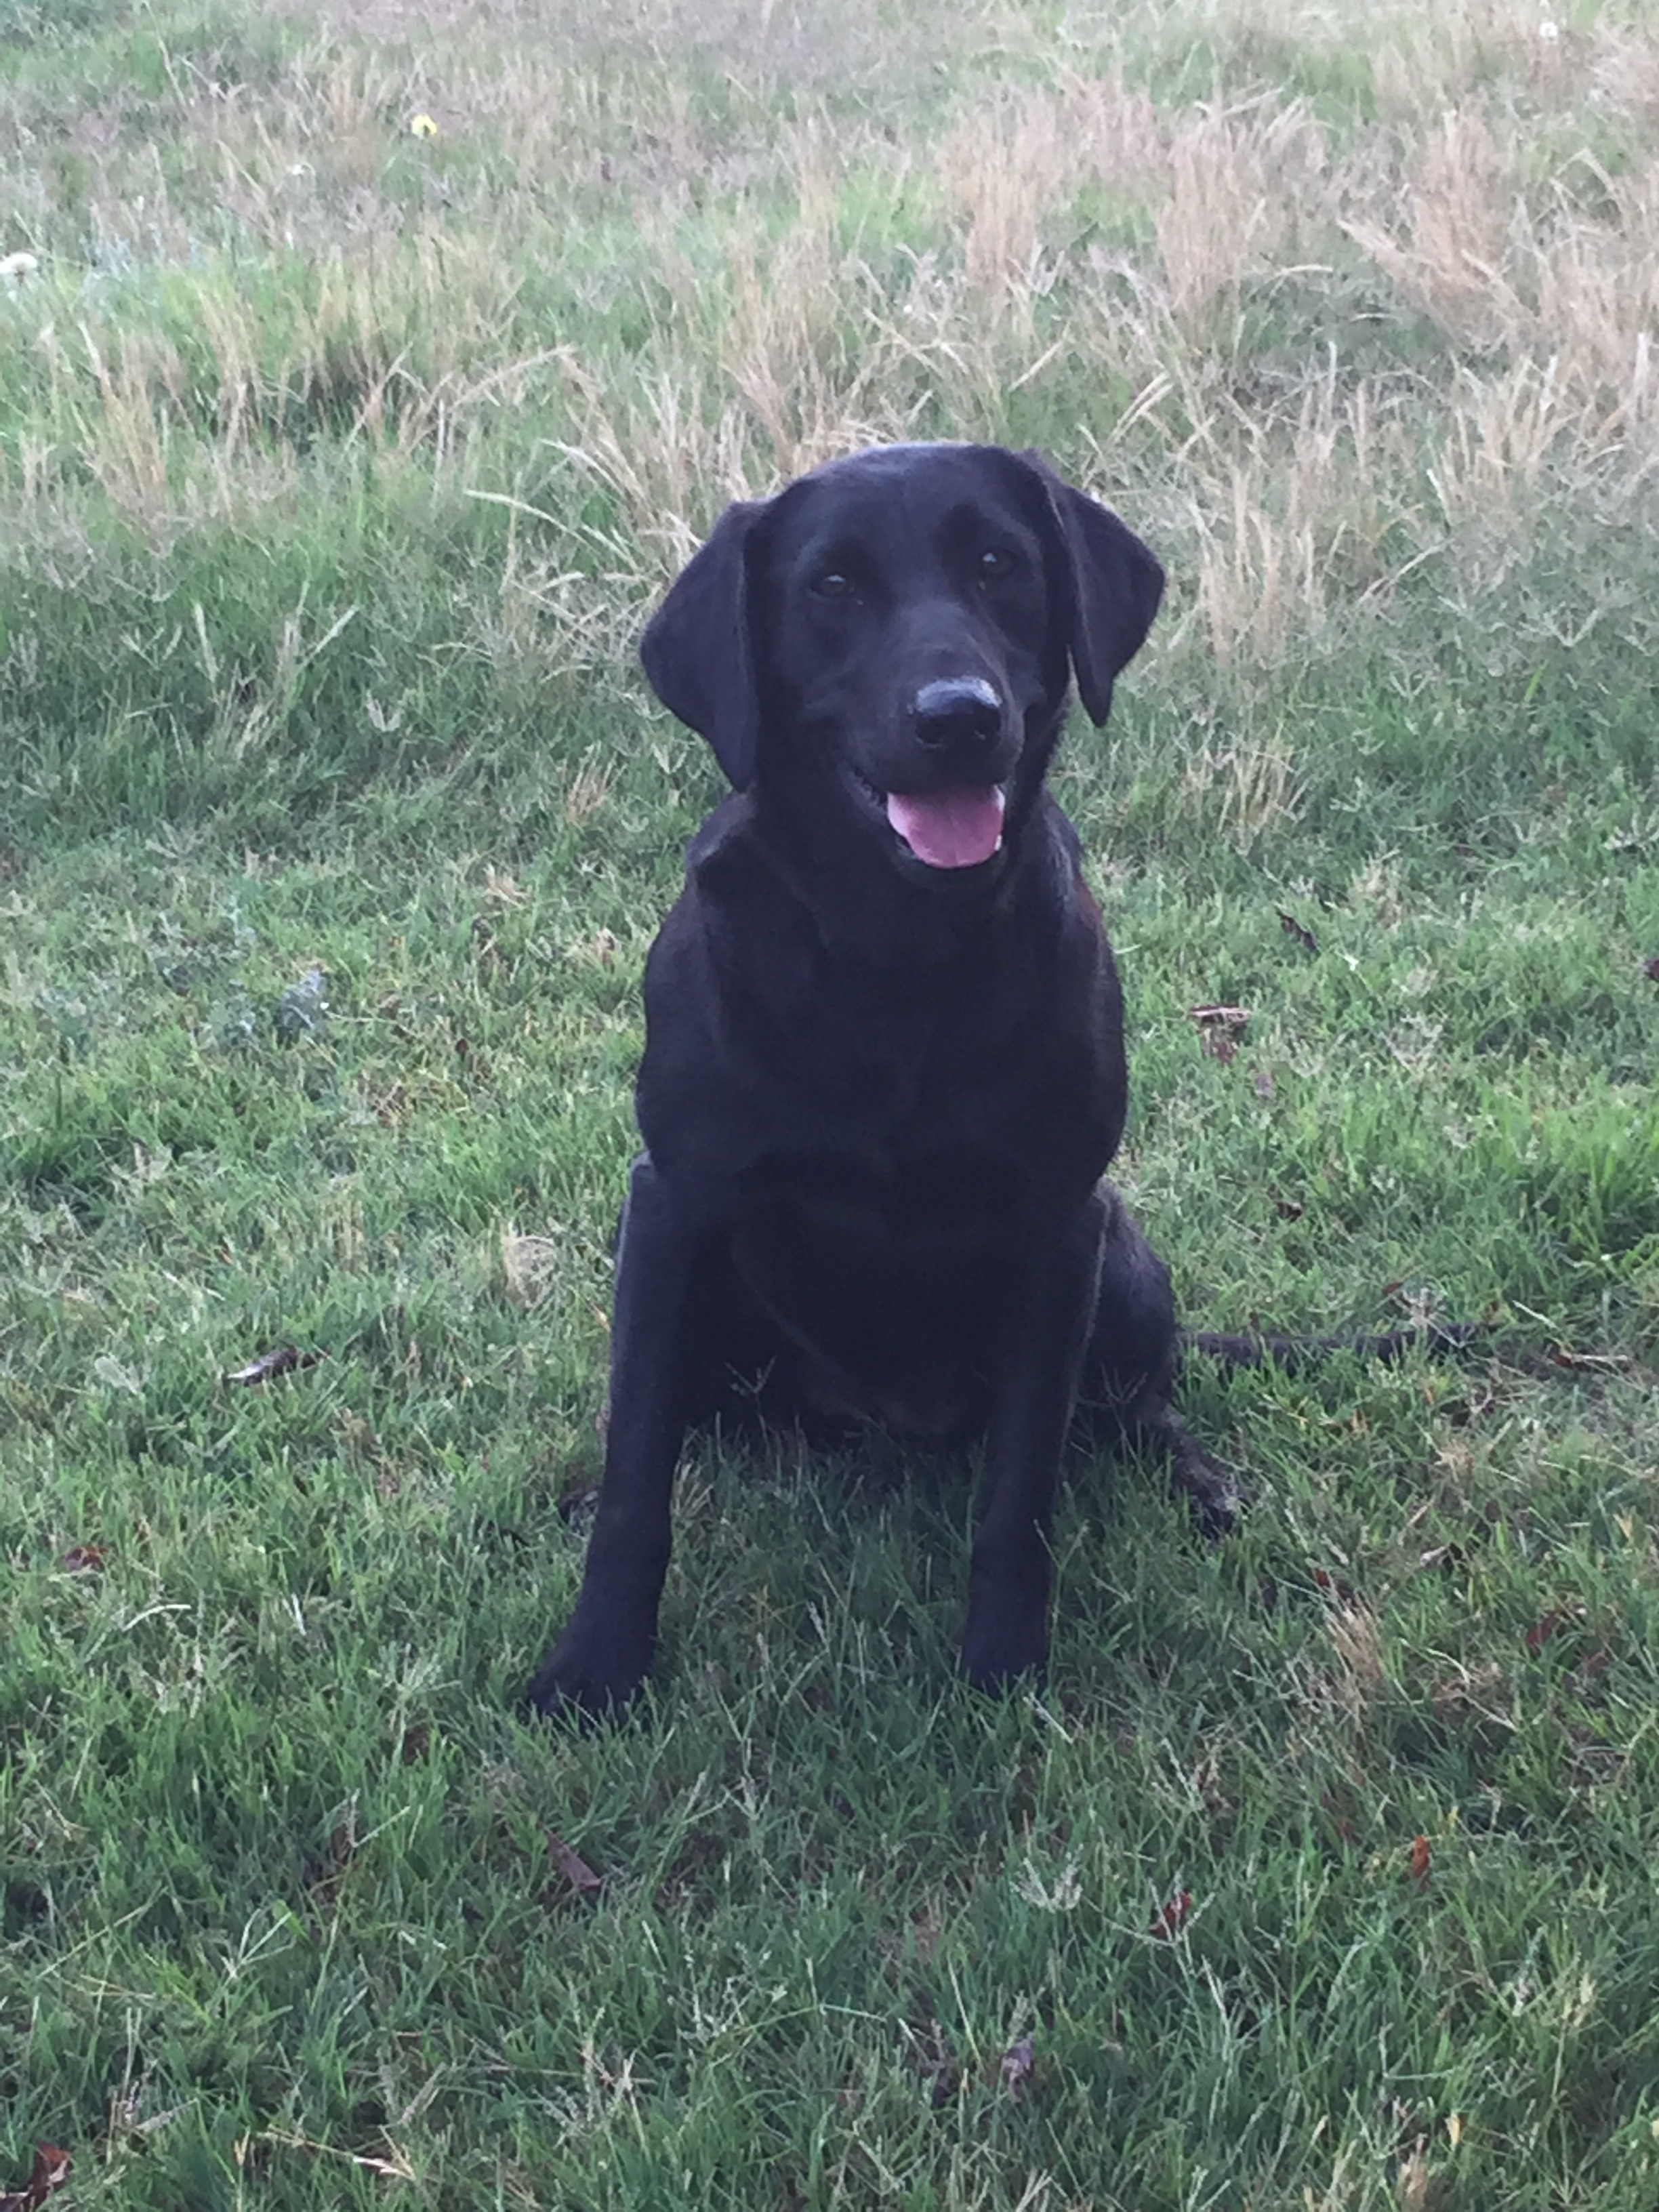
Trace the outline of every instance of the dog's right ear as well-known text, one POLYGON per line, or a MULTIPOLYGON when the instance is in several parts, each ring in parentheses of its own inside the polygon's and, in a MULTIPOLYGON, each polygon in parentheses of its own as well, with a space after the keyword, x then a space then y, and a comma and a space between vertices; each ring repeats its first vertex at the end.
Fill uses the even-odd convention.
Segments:
POLYGON ((752 530, 769 502, 741 501, 727 506, 702 547, 678 576, 643 633, 639 651, 646 676, 659 697, 677 717, 708 741, 734 789, 744 790, 754 779, 759 738, 759 714, 749 620, 746 546, 752 530))

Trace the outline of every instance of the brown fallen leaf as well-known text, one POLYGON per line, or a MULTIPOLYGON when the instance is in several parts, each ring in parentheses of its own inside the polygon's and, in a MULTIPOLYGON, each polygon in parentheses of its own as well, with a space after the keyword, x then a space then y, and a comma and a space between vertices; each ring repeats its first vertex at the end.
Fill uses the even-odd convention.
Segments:
POLYGON ((568 1883, 579 1895, 590 1899, 598 1898, 603 1888, 603 1878, 590 1867, 570 1845, 553 1832, 548 1830, 547 1838, 550 1856, 568 1883))
POLYGON ((68 1548, 64 1553, 59 1563, 64 1571, 73 1574, 94 1574, 102 1572, 106 1565, 106 1554, 100 1547, 88 1544, 76 1544, 68 1548))
POLYGON ((348 1808, 344 1817, 336 1824, 323 1853, 307 1856, 301 1866, 301 1880, 319 1912, 331 1912, 337 1905, 358 1845, 355 1808, 348 1808))
POLYGON ((1553 1610, 1547 1613, 1527 1632, 1525 1641, 1528 1651, 1536 1653, 1556 1635, 1567 1620, 1568 1615, 1560 1610, 1553 1610))
POLYGON ((1034 2039, 1028 2034, 1018 2039, 1001 2057, 999 2077, 1014 2101, 1020 2102, 1029 2086, 1035 2069, 1034 2039))
POLYGON ((556 1510, 562 1523, 579 1534, 587 1530, 597 1510, 599 1492, 598 1485, 586 1485, 574 1487, 565 1492, 558 1499, 556 1510))
POLYGON ((1318 946, 1316 935, 1289 912, 1276 909, 1283 930, 1310 953, 1317 953, 1318 946))
POLYGON ((1225 1065, 1235 1057, 1241 1036, 1250 1018, 1249 1010, 1239 1006, 1214 1004, 1189 1007, 1188 1017, 1198 1024, 1202 1051, 1225 1065))
POLYGON ((1408 1863, 1410 1878, 1420 1888, 1425 1886, 1430 1874, 1431 1860, 1431 1846, 1425 1835, 1419 1834, 1413 1840, 1410 1849, 1408 1863))
POLYGON ((262 1384, 289 1372, 312 1366, 325 1356, 319 1351, 302 1352, 293 1345, 283 1345, 261 1354, 240 1369, 226 1373, 223 1379, 229 1384, 249 1386, 262 1384))
POLYGON ((1329 1792, 1321 1792, 1320 1805, 1326 1814, 1338 1839, 1345 1844, 1351 1844, 1356 1840, 1358 1832, 1354 1820, 1337 1798, 1329 1792))
POLYGON ((1427 2163, 1425 2140, 1419 2137, 1405 2155, 1397 2171, 1395 2198, 1401 2212, 1430 2212, 1433 2194, 1431 2172, 1427 2163))
POLYGON ((1175 1893, 1168 1901, 1153 1917, 1150 1925, 1150 1933, 1158 1940, 1171 1940, 1180 1932, 1190 1913, 1193 1903, 1192 1892, 1183 1889, 1175 1893))
POLYGON ((1643 973, 1648 980, 1659 983, 1659 955, 1654 955, 1644 963, 1643 973))
POLYGON ((74 2163, 69 2153, 52 2144, 43 2143, 38 2145, 29 2182, 22 2191, 0 2194, 0 2212, 36 2212, 50 2196, 66 2184, 74 2163))

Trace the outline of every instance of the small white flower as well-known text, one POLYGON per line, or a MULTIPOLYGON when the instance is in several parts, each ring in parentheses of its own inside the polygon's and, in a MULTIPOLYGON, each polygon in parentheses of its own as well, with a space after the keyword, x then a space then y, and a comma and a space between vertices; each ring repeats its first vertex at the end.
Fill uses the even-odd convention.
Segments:
POLYGON ((1546 17, 1540 23, 1538 34, 1540 40, 1547 43, 1558 41, 1561 35, 1559 25, 1552 19, 1546 17))
POLYGON ((25 250, 0 258, 0 278, 15 287, 36 272, 39 267, 39 258, 25 250))

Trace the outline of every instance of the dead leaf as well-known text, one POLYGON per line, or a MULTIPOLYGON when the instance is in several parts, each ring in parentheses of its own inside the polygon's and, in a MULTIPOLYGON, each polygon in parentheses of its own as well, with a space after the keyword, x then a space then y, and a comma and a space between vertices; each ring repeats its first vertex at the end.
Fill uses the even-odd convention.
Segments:
POLYGON ((291 1371, 311 1367, 325 1356, 320 1351, 302 1351, 292 1345, 283 1345, 262 1353, 240 1369, 226 1373, 223 1378, 230 1385, 258 1386, 291 1371))
POLYGON ((558 1869, 570 1887, 580 1896, 589 1899, 597 1899, 603 1888, 603 1878, 592 1869, 570 1845, 550 1830, 547 1834, 550 1854, 558 1869))
POLYGON ((1431 1846, 1425 1835, 1420 1833, 1413 1839, 1409 1854, 1409 1872, 1411 1879, 1420 1889, 1426 1884, 1431 1869, 1431 1846))
POLYGON ((1000 2080, 1015 2102, 1022 2100, 1030 2084, 1035 2068, 1034 2039, 1029 2034, 1019 2038, 1003 2056, 1000 2068, 1000 2080))
POLYGON ((1310 953, 1316 953, 1318 950, 1317 941, 1313 933, 1291 915, 1284 910, 1276 910, 1283 930, 1310 953))
POLYGON ((1224 1064, 1231 1061, 1250 1017, 1249 1011, 1240 1006, 1214 1004, 1196 1006, 1188 1009, 1188 1018, 1199 1025, 1201 1049, 1224 1064))
POLYGON ((342 1407, 336 1414, 336 1425, 352 1455, 374 1458, 380 1453, 380 1441, 370 1423, 349 1408, 342 1407))
POLYGON ((1643 973, 1648 980, 1659 983, 1659 955, 1654 955, 1644 963, 1643 973))
POLYGON ((1568 1616, 1559 1610, 1553 1610, 1545 1615, 1528 1631, 1525 1640, 1528 1651, 1535 1653, 1551 1640, 1565 1623, 1568 1616))
POLYGON ((521 1235, 511 1229, 502 1231, 500 1251, 508 1299, 525 1310, 534 1310, 557 1284, 560 1268, 568 1255, 568 1240, 534 1235, 521 1235))
POLYGON ((102 1572, 106 1565, 106 1554, 100 1547, 85 1544, 76 1544, 63 1553, 59 1565, 64 1571, 71 1574, 84 1573, 94 1574, 102 1572))
POLYGON ((66 2184, 74 2163, 70 2154, 53 2144, 38 2144, 29 2182, 22 2191, 0 2194, 0 2212, 36 2212, 50 2196, 66 2184))
POLYGON ((1321 1792, 1320 1802, 1339 1840, 1346 1844, 1352 1844, 1357 1838, 1358 1828, 1351 1814, 1330 1792, 1321 1792))
POLYGON ((1431 2178, 1423 2140, 1419 2138, 1401 2162, 1397 2177, 1397 2201, 1401 2212, 1428 2212, 1431 2203, 1431 2178))
POLYGON ((568 1490, 558 1499, 556 1510, 562 1524, 578 1533, 584 1533, 590 1525, 597 1510, 599 1492, 598 1485, 585 1485, 568 1490))
POLYGON ((509 872, 496 870, 493 864, 485 862, 484 896, 490 902, 509 908, 526 904, 530 896, 509 872))
POLYGON ((1183 1889, 1175 1893, 1169 1900, 1153 1917, 1150 1925, 1150 1933, 1158 1940, 1171 1940, 1181 1931, 1190 1912, 1194 1900, 1191 1891, 1183 1889))
POLYGON ((356 1807, 349 1807, 332 1831, 325 1853, 307 1857, 301 1870, 301 1881, 320 1911, 331 1912, 337 1905, 357 1847, 356 1807))

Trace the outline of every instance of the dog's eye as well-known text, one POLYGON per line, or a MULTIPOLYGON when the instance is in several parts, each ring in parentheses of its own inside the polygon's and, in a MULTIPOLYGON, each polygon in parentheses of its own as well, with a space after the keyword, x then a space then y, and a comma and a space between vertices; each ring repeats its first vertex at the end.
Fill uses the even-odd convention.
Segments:
POLYGON ((1010 549, 1000 547, 988 547, 980 553, 978 566, 979 575, 981 581, 1001 580, 1013 574, 1018 564, 1018 556, 1010 549))
POLYGON ((814 578, 810 587, 816 597, 832 601, 846 600, 854 595, 854 588, 849 578, 842 571, 830 570, 814 578))

